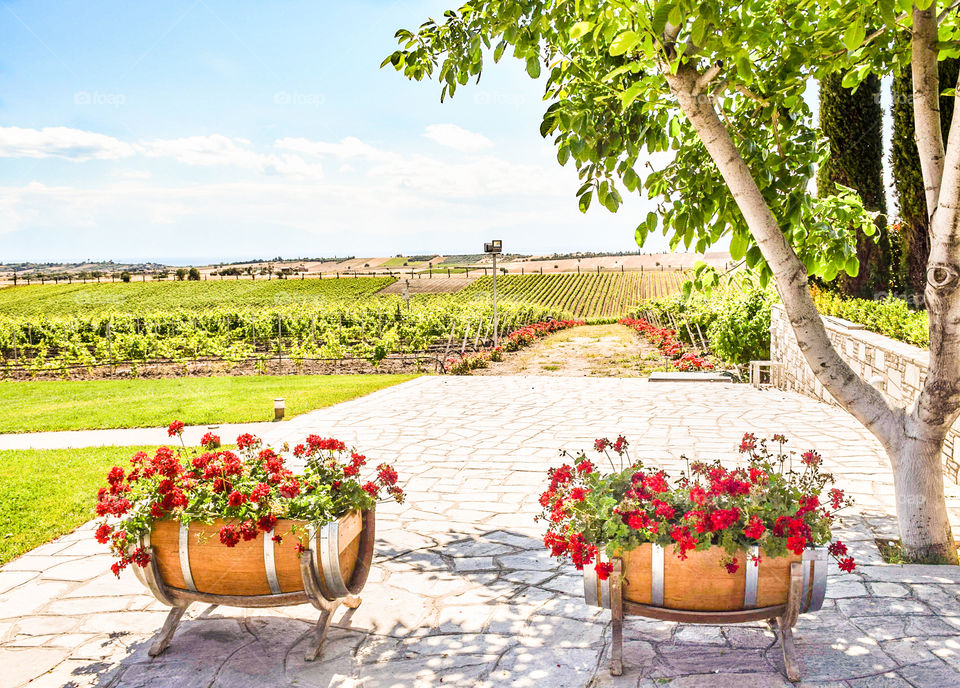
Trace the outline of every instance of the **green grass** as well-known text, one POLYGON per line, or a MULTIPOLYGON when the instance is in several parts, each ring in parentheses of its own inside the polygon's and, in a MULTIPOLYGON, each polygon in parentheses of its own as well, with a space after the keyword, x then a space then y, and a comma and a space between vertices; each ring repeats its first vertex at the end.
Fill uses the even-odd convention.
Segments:
POLYGON ((370 296, 395 281, 393 277, 366 277, 362 278, 334 278, 295 280, 232 280, 130 282, 47 285, 23 285, 0 290, 0 315, 88 316, 121 313, 141 313, 176 310, 201 310, 229 305, 235 307, 273 308, 297 302, 310 303, 320 301, 347 303, 370 296))
POLYGON ((0 483, 3 487, 3 496, 0 500, 0 565, 58 536, 71 531, 94 516, 97 489, 105 482, 106 474, 111 466, 124 463, 138 450, 153 451, 151 447, 102 447, 82 449, 39 450, 16 450, 0 451, 0 483))
POLYGON ((413 375, 323 375, 319 376, 271 376, 183 378, 136 380, 0 382, 0 433, 10 433, 42 431, 164 426, 176 418, 187 424, 214 424, 273 420, 273 398, 285 397, 287 418, 347 400, 417 377, 413 375))

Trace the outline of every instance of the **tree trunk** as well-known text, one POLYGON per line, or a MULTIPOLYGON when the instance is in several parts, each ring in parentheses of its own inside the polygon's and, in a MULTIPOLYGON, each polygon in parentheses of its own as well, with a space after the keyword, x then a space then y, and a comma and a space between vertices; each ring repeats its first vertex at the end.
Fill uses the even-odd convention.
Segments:
MULTIPOLYGON (((777 287, 801 352, 814 374, 837 401, 879 439, 888 452, 893 468, 898 522, 901 526, 901 542, 906 560, 957 563, 944 495, 941 456, 942 442, 957 413, 960 381, 946 379, 960 370, 960 335, 950 345, 944 338, 943 320, 948 322, 951 336, 960 328, 960 302, 953 296, 957 281, 957 197, 955 192, 960 191, 960 154, 947 165, 949 184, 946 204, 952 211, 935 220, 934 231, 940 226, 950 226, 939 235, 952 237, 950 242, 934 242, 932 259, 942 252, 950 280, 945 289, 951 292, 941 301, 951 317, 944 318, 935 306, 931 310, 931 363, 927 381, 911 412, 892 405, 887 398, 857 375, 833 348, 807 287, 807 271, 785 237, 767 205, 752 174, 710 100, 699 93, 700 74, 681 68, 677 74, 666 77, 674 95, 723 177, 776 280, 777 287)), ((928 199, 939 200, 939 182, 945 168, 942 145, 940 157, 925 169, 937 175, 937 184, 927 184, 928 199)), ((954 125, 960 127, 960 116, 955 115, 954 125)), ((932 291, 928 284, 928 303, 932 291)))
POLYGON ((925 427, 917 419, 906 417, 903 437, 900 443, 887 448, 893 469, 897 514, 903 560, 913 563, 944 564, 957 564, 957 555, 945 501, 941 451, 945 434, 925 427))

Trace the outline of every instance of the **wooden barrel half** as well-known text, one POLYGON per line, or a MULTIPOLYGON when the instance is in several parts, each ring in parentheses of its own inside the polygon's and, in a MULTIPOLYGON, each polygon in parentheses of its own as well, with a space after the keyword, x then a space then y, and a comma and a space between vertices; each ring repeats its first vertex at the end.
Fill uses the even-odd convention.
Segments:
MULTIPOLYGON (((736 556, 740 565, 736 572, 730 574, 721 563, 727 553, 720 547, 712 547, 701 552, 691 550, 684 561, 678 558, 672 546, 665 548, 647 543, 622 555, 624 578, 622 583, 623 597, 626 602, 685 611, 733 611, 786 605, 790 578, 790 563, 800 561, 803 566, 801 612, 816 611, 821 607, 825 591, 827 567, 826 550, 805 550, 803 557, 791 554, 777 558, 763 557, 756 567, 741 550, 736 556)), ((592 565, 584 568, 584 590, 587 604, 610 608, 609 580, 600 581, 592 565)), ((751 556, 759 554, 754 547, 751 556)))
POLYGON ((219 541, 219 530, 227 521, 218 520, 211 523, 194 522, 186 526, 175 520, 156 521, 146 544, 152 547, 160 577, 168 588, 196 593, 237 597, 274 595, 300 592, 305 590, 296 544, 301 542, 313 555, 322 597, 331 600, 358 593, 366 582, 372 559, 374 539, 374 515, 372 511, 350 512, 336 521, 314 528, 307 522, 283 519, 278 521, 273 532, 250 541, 242 541, 233 547, 227 547, 219 541), (282 543, 274 543, 273 534, 281 535, 282 543))

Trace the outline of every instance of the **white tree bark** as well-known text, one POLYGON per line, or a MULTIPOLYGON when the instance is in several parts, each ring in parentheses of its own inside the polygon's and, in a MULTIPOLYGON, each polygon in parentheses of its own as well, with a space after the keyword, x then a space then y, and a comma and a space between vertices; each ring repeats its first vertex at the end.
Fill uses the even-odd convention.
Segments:
MULTIPOLYGON (((924 393, 908 414, 905 409, 891 405, 885 396, 858 376, 834 349, 808 289, 808 273, 785 237, 711 100, 701 93, 703 76, 691 69, 681 68, 677 74, 665 76, 681 107, 721 173, 776 280, 777 287, 801 351, 815 376, 841 405, 869 429, 882 443, 892 461, 902 544, 909 560, 957 562, 946 508, 940 450, 949 425, 944 412, 955 392, 940 392, 952 386, 943 382, 943 374, 929 376, 924 393), (935 431, 923 418, 935 407, 942 418, 935 431), (925 398, 937 396, 936 404, 927 404, 925 398)), ((946 373, 953 369, 953 356, 960 365, 960 337, 954 336, 954 346, 945 341, 938 362, 946 363, 946 373)), ((928 167, 931 175, 943 175, 943 153, 928 167)), ((938 226, 947 224, 947 212, 938 217, 938 226)), ((939 194, 940 178, 928 184, 939 194)), ((952 319, 955 327, 960 327, 960 317, 952 319)), ((954 385, 960 385, 959 375, 954 374, 954 385)), ((937 135, 939 139, 939 113, 937 109, 937 135)), ((960 158, 956 178, 960 184, 960 158)), ((956 231, 956 212, 953 213, 953 226, 956 231)))
POLYGON ((936 1, 927 10, 913 9, 912 49, 911 61, 916 138, 924 183, 928 216, 932 218, 937 208, 941 180, 943 172, 944 150, 940 124, 936 1))

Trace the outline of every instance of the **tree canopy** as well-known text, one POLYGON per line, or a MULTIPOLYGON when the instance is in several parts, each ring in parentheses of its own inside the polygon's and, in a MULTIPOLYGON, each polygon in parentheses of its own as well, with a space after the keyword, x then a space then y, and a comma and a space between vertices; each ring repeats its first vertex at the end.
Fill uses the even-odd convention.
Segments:
MULTIPOLYGON (((631 192, 643 187, 659 204, 636 228, 638 244, 659 227, 670 239, 671 247, 682 246, 702 251, 729 233, 733 258, 745 258, 767 278, 771 275, 723 179, 673 98, 665 75, 692 69, 704 82, 701 97, 710 99, 722 116, 774 216, 810 272, 830 280, 841 270, 856 275, 855 229, 872 234, 872 222, 856 194, 844 188, 822 199, 808 192, 815 166, 826 154, 806 97, 812 79, 843 70, 845 86, 855 86, 870 73, 884 73, 909 59, 909 48, 895 42, 895 34, 908 28, 910 4, 891 0, 870 4, 848 0, 717 2, 690 0, 650 2, 491 0, 469 3, 444 13, 442 21, 428 20, 415 31, 397 31, 400 48, 384 61, 413 79, 438 78, 442 98, 453 96, 459 87, 480 78, 487 60, 499 61, 508 52, 524 62, 532 78, 547 70, 546 107, 540 134, 555 138, 558 162, 576 164, 583 182, 578 192, 580 209, 585 211, 595 199, 613 212, 621 205, 621 187, 631 192), (658 171, 638 169, 644 152, 674 151, 674 160, 658 171)), ((944 53, 959 53, 956 16, 940 26, 944 53)))

